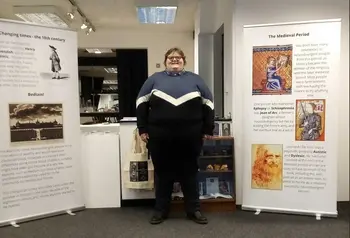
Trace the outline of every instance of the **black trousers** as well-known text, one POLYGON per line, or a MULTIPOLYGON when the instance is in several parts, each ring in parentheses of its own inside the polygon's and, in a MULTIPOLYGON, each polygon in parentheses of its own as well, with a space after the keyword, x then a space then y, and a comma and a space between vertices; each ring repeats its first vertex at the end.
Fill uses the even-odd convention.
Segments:
POLYGON ((154 165, 155 179, 155 195, 156 199, 155 210, 167 215, 169 211, 174 182, 180 182, 180 183, 184 197, 186 213, 191 214, 200 210, 199 194, 197 177, 198 173, 198 157, 202 148, 203 142, 201 136, 181 137, 169 137, 149 138, 148 149, 154 165))

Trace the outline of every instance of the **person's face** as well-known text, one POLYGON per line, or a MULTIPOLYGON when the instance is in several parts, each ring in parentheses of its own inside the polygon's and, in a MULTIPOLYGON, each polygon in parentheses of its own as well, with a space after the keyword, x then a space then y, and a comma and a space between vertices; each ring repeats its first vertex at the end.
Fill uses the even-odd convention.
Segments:
POLYGON ((184 61, 182 57, 176 52, 172 52, 167 58, 166 63, 166 67, 168 70, 175 71, 179 71, 183 70, 184 66, 184 61))
POLYGON ((281 155, 278 153, 272 152, 268 151, 270 152, 266 152, 265 156, 265 160, 266 164, 267 164, 271 167, 274 167, 278 165, 281 158, 281 155))

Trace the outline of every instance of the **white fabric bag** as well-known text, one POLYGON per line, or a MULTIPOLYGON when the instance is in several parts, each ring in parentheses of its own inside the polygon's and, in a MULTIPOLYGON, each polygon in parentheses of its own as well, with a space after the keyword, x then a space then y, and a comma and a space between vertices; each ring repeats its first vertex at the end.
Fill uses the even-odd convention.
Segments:
POLYGON ((153 165, 152 160, 148 159, 148 152, 146 147, 146 143, 142 141, 140 135, 139 137, 138 129, 135 129, 133 133, 132 146, 131 151, 128 153, 126 161, 123 167, 123 179, 125 188, 143 190, 152 190, 154 187, 154 169, 153 165))

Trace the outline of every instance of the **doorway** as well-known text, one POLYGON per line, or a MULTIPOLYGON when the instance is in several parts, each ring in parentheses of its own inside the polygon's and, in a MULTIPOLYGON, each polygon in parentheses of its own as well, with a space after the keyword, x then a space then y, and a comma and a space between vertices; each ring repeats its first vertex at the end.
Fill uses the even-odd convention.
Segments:
POLYGON ((126 117, 136 117, 136 101, 139 91, 144 83, 148 77, 148 58, 147 49, 122 49, 117 51, 117 62, 118 72, 119 94, 119 112, 121 118, 126 117))
POLYGON ((81 123, 88 124, 96 122, 101 123, 107 119, 111 122, 116 122, 125 117, 136 117, 136 110, 135 106, 137 94, 148 76, 148 62, 147 49, 107 49, 78 49, 79 78, 80 108, 81 123))
POLYGON ((224 105, 225 99, 224 101, 225 96, 224 85, 224 25, 223 25, 215 32, 214 37, 214 104, 215 112, 217 117, 222 118, 224 117, 224 105))

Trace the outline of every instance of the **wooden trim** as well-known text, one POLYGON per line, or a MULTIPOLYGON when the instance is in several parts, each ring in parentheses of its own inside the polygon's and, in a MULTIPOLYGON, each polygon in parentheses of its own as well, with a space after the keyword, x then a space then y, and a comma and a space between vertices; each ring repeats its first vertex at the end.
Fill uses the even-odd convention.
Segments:
MULTIPOLYGON (((201 211, 204 212, 232 212, 236 211, 237 207, 236 204, 235 199, 207 199, 205 200, 201 200, 201 211)), ((184 204, 183 200, 173 200, 171 204, 171 211, 177 212, 184 211, 184 204)))
POLYGON ((214 136, 209 139, 205 139, 204 137, 204 140, 232 140, 235 138, 231 136, 214 136))
MULTIPOLYGON (((235 199, 231 198, 233 199, 218 198, 214 199, 215 198, 211 199, 201 199, 200 202, 203 203, 217 203, 215 202, 224 203, 230 203, 235 202, 235 199)), ((181 204, 184 203, 184 200, 180 199, 182 200, 172 200, 172 203, 176 204, 179 203, 181 204)))

